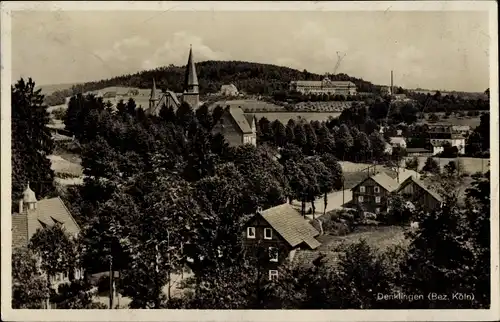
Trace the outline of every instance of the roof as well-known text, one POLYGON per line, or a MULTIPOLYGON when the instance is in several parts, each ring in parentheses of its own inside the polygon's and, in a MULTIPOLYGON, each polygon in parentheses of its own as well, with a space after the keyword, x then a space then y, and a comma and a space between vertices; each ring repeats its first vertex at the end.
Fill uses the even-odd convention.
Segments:
POLYGON ((320 243, 314 238, 320 234, 307 220, 302 217, 298 211, 293 208, 290 204, 286 203, 278 206, 267 209, 260 213, 261 215, 278 234, 282 236, 285 241, 291 246, 294 247, 304 243, 308 245, 310 249, 314 249, 320 246, 320 243))
POLYGON ((244 117, 245 117, 247 121, 250 126, 250 128, 252 124, 255 119, 255 115, 254 114, 244 113, 244 117))
POLYGON ((71 235, 75 235, 80 232, 80 228, 62 200, 58 197, 54 198, 38 200, 36 209, 32 210, 24 209, 22 213, 14 213, 12 216, 12 236, 13 246, 16 247, 26 246, 30 238, 35 234, 37 230, 46 226, 52 227, 57 222, 63 224, 66 231, 71 235))
POLYGON ((355 189, 358 186, 364 183, 366 180, 371 179, 374 181, 383 188, 388 191, 391 192, 397 189, 398 187, 398 183, 384 172, 380 172, 375 175, 368 177, 364 180, 359 183, 354 187, 351 189, 355 189))
POLYGON ((242 109, 239 107, 230 106, 226 110, 235 122, 243 134, 244 133, 252 133, 252 129, 242 109))
POLYGON ((231 90, 237 90, 236 86, 233 84, 223 84, 225 85, 221 85, 221 91, 226 89, 231 90))
POLYGON ((432 196, 435 199, 440 202, 442 202, 443 198, 436 192, 426 187, 422 181, 412 176, 403 181, 403 182, 397 190, 397 192, 401 191, 404 187, 411 183, 413 183, 417 185, 432 196))
POLYGON ((404 137, 390 137, 390 143, 393 144, 401 144, 406 142, 404 137))
POLYGON ((155 80, 153 77, 153 83, 150 96, 151 99, 156 99, 156 87, 155 80))
POLYGON ((38 202, 37 201, 35 194, 30 188, 29 183, 28 184, 26 188, 23 193, 23 202, 28 203, 38 202))
POLYGON ((198 80, 192 52, 192 48, 190 48, 188 60, 186 68, 185 79, 185 86, 186 90, 190 85, 198 85, 198 80))

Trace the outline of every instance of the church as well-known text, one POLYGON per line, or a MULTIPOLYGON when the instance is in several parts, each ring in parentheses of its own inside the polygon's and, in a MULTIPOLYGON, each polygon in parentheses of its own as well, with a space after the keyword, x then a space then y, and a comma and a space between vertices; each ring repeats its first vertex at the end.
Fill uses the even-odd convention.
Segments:
POLYGON ((185 74, 184 85, 184 90, 182 94, 177 94, 169 90, 162 91, 158 91, 156 87, 155 81, 153 78, 153 87, 152 85, 149 101, 149 106, 145 113, 152 115, 159 115, 161 108, 165 105, 171 107, 175 110, 179 107, 182 102, 186 102, 188 104, 194 109, 198 108, 200 104, 199 93, 199 84, 196 70, 191 46, 189 53, 185 74))

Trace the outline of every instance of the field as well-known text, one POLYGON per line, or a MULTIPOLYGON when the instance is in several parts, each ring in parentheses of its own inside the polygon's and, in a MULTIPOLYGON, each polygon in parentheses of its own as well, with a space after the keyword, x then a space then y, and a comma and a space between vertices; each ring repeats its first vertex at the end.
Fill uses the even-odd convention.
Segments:
MULTIPOLYGON (((453 114, 446 119, 444 117, 443 119, 444 113, 434 113, 439 116, 439 120, 437 123, 457 125, 461 126, 462 125, 467 125, 471 127, 471 129, 475 128, 476 127, 480 124, 480 116, 473 117, 465 116, 460 118, 453 114)), ((434 124, 430 122, 429 122, 427 118, 431 114, 427 113, 426 114, 426 120, 423 120, 422 123, 429 124, 434 124)))
POLYGON ((56 84, 44 85, 36 86, 36 90, 41 89, 42 94, 47 95, 49 95, 56 91, 64 90, 72 88, 72 86, 77 85, 77 83, 70 83, 68 84, 56 84))
MULTIPOLYGON (((487 172, 489 169, 489 159, 474 158, 468 157, 460 157, 459 159, 461 163, 462 163, 464 167, 464 171, 469 174, 473 174, 477 172, 487 172)), ((456 158, 440 158, 434 157, 434 160, 437 161, 442 170, 445 165, 452 161, 456 161, 456 158)), ((419 166, 418 170, 421 171, 426 161, 427 157, 418 157, 419 161, 419 166)), ((412 157, 408 157, 404 159, 408 159, 412 157)))
POLYGON ((260 113, 253 113, 256 117, 258 119, 265 117, 270 121, 279 120, 281 123, 285 124, 291 119, 297 120, 302 119, 308 122, 313 121, 326 121, 332 118, 336 118, 340 116, 341 112, 262 112, 260 113))
POLYGON ((352 102, 340 101, 327 101, 323 102, 301 102, 296 104, 294 108, 299 111, 316 112, 341 112, 345 109, 349 108, 352 104, 352 102))
POLYGON ((404 228, 399 226, 382 226, 378 227, 369 226, 365 227, 358 227, 354 232, 344 236, 338 236, 322 235, 322 244, 319 249, 319 251, 336 251, 340 246, 356 243, 363 239, 372 247, 383 250, 395 245, 402 244, 406 241, 404 228))

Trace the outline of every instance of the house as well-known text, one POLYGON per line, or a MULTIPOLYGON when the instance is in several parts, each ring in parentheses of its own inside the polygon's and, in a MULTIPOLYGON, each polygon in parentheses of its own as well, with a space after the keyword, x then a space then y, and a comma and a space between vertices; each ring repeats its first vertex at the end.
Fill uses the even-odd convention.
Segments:
POLYGON ((422 206, 425 210, 430 211, 435 209, 441 207, 443 199, 439 194, 426 187, 421 180, 411 176, 401 183, 400 187, 395 191, 398 195, 399 194, 409 201, 414 205, 422 206))
POLYGON ((352 201, 357 207, 361 208, 365 212, 369 212, 378 214, 386 211, 390 194, 398 188, 399 184, 384 172, 381 172, 366 178, 351 189, 353 197, 352 201))
POLYGON ((341 95, 355 95, 357 91, 356 86, 353 82, 349 81, 331 81, 328 77, 324 77, 322 81, 313 81, 299 80, 291 81, 289 90, 299 92, 303 94, 318 94, 341 95))
POLYGON ((398 137, 390 137, 390 143, 393 148, 397 147, 406 148, 407 145, 406 142, 405 138, 400 136, 396 136, 398 137))
POLYGON ((241 108, 242 107, 228 106, 225 109, 218 123, 213 127, 212 134, 220 133, 223 135, 230 146, 237 146, 245 144, 251 144, 256 146, 256 140, 257 136, 256 127, 256 117, 252 114, 245 114, 241 108))
POLYGON ((220 95, 227 96, 238 96, 238 90, 234 84, 231 84, 227 85, 222 85, 220 91, 220 95))
POLYGON ((439 153, 444 151, 444 146, 447 142, 453 147, 457 147, 459 153, 464 155, 465 151, 465 138, 463 134, 452 125, 448 124, 436 124, 432 126, 429 126, 429 140, 433 148, 433 154, 435 155, 439 153))
POLYGON ((471 129, 470 130, 470 126, 466 125, 454 125, 453 127, 452 125, 452 130, 455 132, 459 133, 464 136, 468 135, 471 129))
MULTIPOLYGON (((80 232, 79 226, 63 202, 59 197, 47 199, 37 200, 35 194, 30 188, 29 182, 26 189, 23 193, 23 197, 19 202, 18 212, 12 215, 12 245, 13 249, 28 247, 29 242, 32 236, 39 230, 59 224, 67 231, 72 238, 76 238, 80 232)), ((76 279, 83 278, 83 269, 77 269, 73 272, 69 272, 51 277, 51 284, 56 290, 59 285, 70 281, 70 275, 76 279)))
POLYGON ((261 269, 268 275, 269 279, 278 278, 278 267, 284 263, 292 261, 298 249, 312 250, 316 249, 320 246, 320 242, 316 238, 320 233, 288 203, 264 210, 258 210, 256 214, 248 221, 244 227, 243 236, 243 243, 248 255, 258 259, 258 263, 261 269))

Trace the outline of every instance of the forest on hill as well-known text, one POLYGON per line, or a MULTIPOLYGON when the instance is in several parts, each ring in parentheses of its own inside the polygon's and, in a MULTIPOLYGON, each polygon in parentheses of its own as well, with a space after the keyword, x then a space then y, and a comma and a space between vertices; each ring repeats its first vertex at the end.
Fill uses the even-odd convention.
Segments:
MULTIPOLYGON (((223 84, 233 84, 241 91, 251 95, 271 95, 276 92, 286 90, 291 80, 321 80, 323 76, 318 74, 275 65, 238 61, 205 61, 196 64, 201 94, 217 93, 223 84)), ((57 105, 64 104, 64 99, 77 93, 91 91, 113 86, 119 86, 143 88, 150 88, 154 77, 158 88, 171 90, 175 92, 182 92, 185 67, 171 65, 167 67, 161 67, 151 70, 142 71, 134 74, 129 74, 93 82, 89 82, 74 86, 70 89, 58 91, 46 96, 46 105, 57 105)), ((356 85, 359 92, 379 93, 380 87, 362 79, 349 76, 345 74, 339 74, 329 77, 333 80, 351 81, 356 85)))

